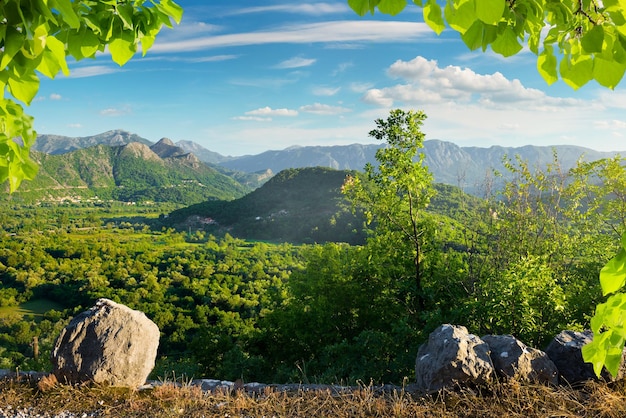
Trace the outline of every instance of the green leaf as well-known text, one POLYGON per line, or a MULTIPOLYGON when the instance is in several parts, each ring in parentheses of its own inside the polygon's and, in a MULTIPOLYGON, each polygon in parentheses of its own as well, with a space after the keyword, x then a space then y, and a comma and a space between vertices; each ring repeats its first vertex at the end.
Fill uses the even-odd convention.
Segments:
POLYGON ((59 65, 65 76, 69 75, 69 69, 66 60, 66 56, 65 45, 59 40, 53 36, 48 36, 46 42, 46 46, 49 51, 54 55, 59 65))
POLYGON ((593 341, 581 347, 581 351, 584 361, 593 365, 594 372, 596 376, 600 377, 606 358, 606 346, 607 336, 603 334, 598 335, 594 335, 593 341))
POLYGON ((348 3, 351 8, 360 16, 364 16, 367 12, 371 11, 370 4, 369 0, 348 0, 348 3))
POLYGON ((109 44, 109 48, 113 61, 122 66, 135 54, 136 50, 136 46, 134 42, 134 32, 122 31, 122 37, 113 39, 109 44))
POLYGON ((497 53, 501 54, 502 56, 507 57, 517 54, 522 48, 515 33, 511 27, 507 27, 503 33, 497 37, 495 41, 491 45, 492 50, 497 53))
POLYGON ((593 62, 590 56, 586 55, 581 55, 576 58, 576 61, 572 60, 562 59, 559 68, 561 77, 566 84, 575 89, 579 88, 585 84, 593 78, 593 62))
POLYGON ((394 15, 399 13, 405 8, 406 4, 406 0, 380 0, 378 7, 379 11, 385 14, 394 15))
POLYGON ((160 4, 162 11, 173 18, 176 23, 180 24, 183 14, 183 10, 178 4, 171 0, 162 0, 160 4))
POLYGON ((474 50, 482 46, 483 34, 484 23, 480 20, 476 20, 470 27, 466 32, 461 35, 462 39, 466 45, 470 50, 474 50))
POLYGON ((0 69, 6 68, 13 59, 18 51, 22 48, 25 38, 23 34, 12 27, 7 27, 4 42, 4 48, 0 62, 0 69))
POLYGON ((446 20, 450 27, 462 34, 464 34, 474 23, 477 19, 476 15, 474 11, 475 8, 473 0, 463 0, 456 4, 449 2, 447 3, 444 9, 444 15, 446 20))
POLYGON ((553 47, 550 45, 545 45, 543 51, 539 55, 537 59, 537 67, 538 71, 545 81, 550 85, 558 80, 557 65, 557 60, 553 53, 553 47))
POLYGON ((503 15, 506 5, 504 0, 475 0, 475 12, 478 19, 489 25, 494 25, 498 23, 501 19, 503 15))
POLYGON ((34 72, 28 72, 24 74, 11 74, 8 83, 9 89, 12 95, 17 99, 29 105, 39 89, 39 79, 34 72))
POLYGON ((608 262, 600 271, 600 282, 603 294, 604 295, 616 292, 623 287, 626 282, 626 251, 622 247, 617 255, 608 262))
POLYGON ((438 35, 445 29, 445 25, 442 16, 442 11, 440 7, 435 0, 429 0, 427 4, 423 8, 423 12, 424 20, 433 31, 438 35))
POLYGON ((603 27, 599 25, 595 25, 592 29, 587 32, 581 39, 581 45, 584 51, 588 53, 597 53, 602 52, 603 43, 604 39, 604 31, 603 27))
POLYGON ((49 5, 51 8, 59 10, 62 20, 66 22, 71 28, 76 29, 80 28, 80 21, 78 16, 73 9, 71 0, 49 0, 49 5))
POLYGON ((618 62, 602 59, 604 58, 596 57, 593 61, 593 78, 602 86, 614 89, 623 77, 626 67, 618 62))

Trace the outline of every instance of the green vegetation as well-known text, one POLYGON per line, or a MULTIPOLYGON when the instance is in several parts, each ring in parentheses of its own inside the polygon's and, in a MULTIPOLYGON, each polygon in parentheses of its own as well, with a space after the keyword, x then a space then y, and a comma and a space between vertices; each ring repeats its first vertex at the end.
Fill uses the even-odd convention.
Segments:
POLYGON ((136 142, 125 146, 112 147, 100 145, 60 155, 52 155, 33 153, 33 158, 40 166, 39 173, 33 180, 23 182, 20 188, 11 195, 6 194, 2 199, 27 203, 67 200, 100 202, 112 200, 126 202, 174 202, 181 206, 189 205, 215 199, 228 200, 243 196, 249 189, 230 177, 202 163, 190 155, 166 158, 160 158, 144 145, 136 142))
POLYGON ((162 223, 167 227, 174 227, 184 230, 202 230, 209 233, 222 234, 226 231, 234 236, 249 239, 279 242, 308 243, 335 241, 355 244, 364 242, 365 234, 363 230, 361 218, 352 214, 347 207, 347 203, 341 194, 341 188, 346 178, 351 172, 319 167, 283 170, 258 189, 241 198, 229 202, 219 201, 209 201, 178 210, 170 214, 162 223))
MULTIPOLYGON (((582 164, 567 173, 560 170, 558 158, 545 169, 532 169, 524 160, 505 161, 511 179, 503 190, 487 199, 479 199, 451 186, 433 185, 420 160, 402 159, 420 151, 419 113, 397 112, 377 128, 408 124, 400 142, 392 142, 378 154, 380 165, 361 173, 319 169, 287 170, 256 191, 238 200, 208 202, 170 213, 176 205, 103 203, 23 205, 7 199, 0 214, 0 261, 0 368, 49 369, 47 356, 34 357, 34 336, 42 354, 49 351, 55 337, 71 316, 91 306, 97 298, 106 297, 143 311, 161 328, 162 335, 155 377, 171 373, 234 380, 273 382, 300 381, 400 383, 413 377, 414 356, 429 332, 442 323, 461 323, 478 335, 512 333, 528 344, 541 348, 563 328, 584 329, 602 294, 596 275, 616 249, 615 243, 624 226, 626 184, 620 158, 582 164), (345 229, 327 232, 327 238, 316 244, 274 236, 275 243, 247 241, 242 238, 262 238, 249 219, 282 210, 295 215, 293 230, 301 228, 309 234, 314 223, 302 225, 319 212, 318 225, 350 216, 350 228, 363 232, 359 243, 345 242, 345 229), (163 223, 169 219, 204 216, 209 209, 233 221, 237 228, 217 227, 173 229, 163 223), (359 183, 361 196, 374 199, 354 199, 354 215, 340 188, 350 174, 344 192, 359 183), (58 304, 44 314, 26 304, 48 301, 58 304), (406 199, 416 187, 424 190, 410 206, 406 199), (403 178, 403 173, 421 172, 420 176, 403 178), (416 281, 416 260, 419 264, 420 281, 416 281), (416 235, 406 237, 406 224, 416 235), (394 193, 383 195, 394 184, 394 193)), ((283 234, 290 226, 275 220, 276 230, 283 234)))

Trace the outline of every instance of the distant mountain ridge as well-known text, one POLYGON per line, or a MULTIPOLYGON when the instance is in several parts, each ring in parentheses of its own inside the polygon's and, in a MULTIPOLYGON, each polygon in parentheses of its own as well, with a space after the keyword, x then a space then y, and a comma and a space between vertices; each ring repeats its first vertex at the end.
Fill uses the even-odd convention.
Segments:
POLYGON ((196 156, 173 145, 169 139, 163 139, 156 144, 149 146, 139 141, 117 146, 98 145, 62 154, 48 154, 33 152, 33 158, 40 166, 38 175, 31 181, 24 181, 13 198, 29 201, 74 200, 83 200, 97 197, 102 200, 171 202, 183 205, 188 205, 209 200, 230 200, 244 195, 251 190, 237 181, 200 161, 196 156))
MULTIPOLYGON (((169 156, 183 155, 191 153, 203 162, 222 167, 222 173, 238 179, 242 183, 255 187, 271 176, 285 169, 322 166, 340 170, 362 170, 366 163, 376 164, 375 154, 382 144, 356 144, 341 146, 295 146, 282 150, 271 150, 255 155, 248 155, 236 157, 227 157, 211 151, 192 141, 181 141, 174 143, 165 137, 156 144, 159 151, 169 156), (254 174, 251 179, 242 178, 243 173, 254 174)), ((582 147, 565 145, 508 147, 494 146, 489 148, 473 147, 461 147, 453 143, 439 140, 426 140, 424 144, 425 161, 437 182, 459 186, 471 193, 478 194, 493 170, 504 172, 503 159, 506 156, 513 158, 518 155, 532 166, 544 167, 553 160, 553 150, 557 153, 562 168, 566 170, 574 166, 580 158, 591 161, 614 156, 615 152, 602 152, 582 147)), ((64 149, 77 148, 100 141, 105 144, 129 143, 138 138, 139 142, 154 145, 149 141, 121 130, 114 130, 98 135, 82 138, 70 138, 51 135, 41 135, 34 148, 52 154, 62 153, 64 149)))

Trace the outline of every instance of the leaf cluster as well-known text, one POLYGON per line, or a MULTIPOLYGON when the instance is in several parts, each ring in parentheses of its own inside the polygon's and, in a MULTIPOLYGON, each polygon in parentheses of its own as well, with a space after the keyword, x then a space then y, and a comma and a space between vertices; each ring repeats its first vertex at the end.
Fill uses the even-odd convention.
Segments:
MULTIPOLYGON (((537 56, 537 70, 549 85, 559 78, 576 90, 593 79, 601 85, 613 89, 621 80, 626 69, 626 6, 621 1, 571 0, 562 1, 542 0, 449 0, 445 2, 434 0, 413 0, 417 6, 422 7, 424 20, 438 35, 448 26, 459 33, 463 41, 470 50, 491 48, 494 52, 506 57, 519 53, 525 45, 537 56)), ((348 4, 360 15, 377 10, 383 13, 397 14, 405 8, 407 2, 400 0, 348 0, 348 4)))
POLYGON ((31 117, 25 114, 22 107, 6 95, 7 91, 14 99, 29 105, 39 90, 39 73, 53 79, 60 72, 67 76, 69 72, 67 60, 68 55, 77 60, 94 57, 108 46, 113 61, 120 65, 124 64, 136 53, 139 42, 144 55, 154 42, 155 37, 163 25, 172 26, 171 18, 178 24, 182 17, 182 9, 173 0, 149 1, 83 0, 79 1, 63 0, 8 0, 0 3, 0 45, 2 52, 0 59, 0 89, 2 93, 0 100, 0 183, 9 180, 11 192, 15 190, 23 179, 32 179, 36 173, 36 166, 29 158, 29 150, 36 138, 31 117))

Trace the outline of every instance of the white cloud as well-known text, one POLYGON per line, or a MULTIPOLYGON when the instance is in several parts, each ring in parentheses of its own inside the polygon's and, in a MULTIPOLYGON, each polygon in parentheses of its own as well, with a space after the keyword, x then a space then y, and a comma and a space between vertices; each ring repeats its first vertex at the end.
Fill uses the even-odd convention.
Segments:
POLYGON ((352 67, 353 67, 354 64, 351 62, 343 62, 345 63, 340 63, 337 67, 332 73, 333 74, 330 75, 335 76, 344 72, 348 69, 352 67))
POLYGON ((195 35, 183 40, 160 42, 158 38, 150 53, 162 53, 198 51, 211 48, 271 44, 300 44, 323 43, 370 42, 413 42, 428 37, 435 39, 435 35, 425 23, 398 21, 360 21, 333 21, 283 26, 272 30, 209 36, 195 35))
POLYGON ((350 90, 357 93, 363 93, 369 89, 373 88, 373 84, 369 82, 351 82, 349 86, 350 90))
POLYGON ((65 125, 70 128, 76 129, 78 128, 82 128, 83 126, 82 124, 78 123, 73 123, 65 125))
POLYGON ((238 116, 232 118, 233 120, 248 121, 267 122, 268 122, 272 121, 272 118, 267 118, 255 116, 238 116))
POLYGON ((312 88, 312 93, 317 96, 333 96, 337 94, 341 89, 341 87, 316 86, 312 88))
POLYGON ((390 77, 404 79, 406 83, 378 89, 370 89, 363 96, 364 102, 384 107, 391 107, 397 102, 412 105, 419 105, 440 103, 461 104, 478 104, 482 107, 519 107, 522 103, 547 112, 559 111, 564 107, 579 106, 582 100, 567 98, 550 97, 540 90, 524 87, 520 81, 516 79, 510 80, 498 72, 491 74, 479 74, 468 68, 463 68, 456 66, 439 67, 437 61, 431 60, 419 56, 410 61, 398 60, 390 66, 387 72, 390 77))
POLYGON ((288 69, 306 67, 313 65, 317 60, 315 59, 310 59, 299 57, 296 57, 289 59, 278 64, 273 68, 284 69, 288 69))
POLYGON ((63 97, 59 94, 57 93, 53 93, 49 95, 49 99, 55 101, 63 99, 61 98, 63 97))
POLYGON ((127 105, 120 108, 113 107, 102 109, 99 113, 100 115, 110 117, 114 117, 123 116, 127 115, 132 114, 132 108, 127 105))
POLYGON ((82 67, 76 68, 71 70, 68 77, 73 78, 78 78, 91 77, 109 74, 121 71, 125 71, 118 68, 101 65, 92 65, 94 66, 82 67))
POLYGON ((298 109, 303 112, 321 115, 334 115, 348 112, 352 111, 350 109, 338 106, 333 106, 317 103, 313 103, 315 104, 302 106, 298 109))
POLYGON ((253 116, 262 116, 266 117, 273 116, 284 116, 289 117, 298 116, 298 110, 287 109, 285 108, 273 109, 269 107, 260 108, 252 111, 245 112, 246 115, 253 116))
POLYGON ((281 12, 297 14, 314 15, 316 16, 328 14, 345 12, 350 10, 345 4, 339 3, 314 3, 310 4, 287 4, 267 6, 250 7, 238 9, 229 12, 223 15, 235 15, 270 12, 281 12))

